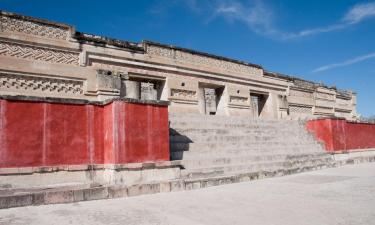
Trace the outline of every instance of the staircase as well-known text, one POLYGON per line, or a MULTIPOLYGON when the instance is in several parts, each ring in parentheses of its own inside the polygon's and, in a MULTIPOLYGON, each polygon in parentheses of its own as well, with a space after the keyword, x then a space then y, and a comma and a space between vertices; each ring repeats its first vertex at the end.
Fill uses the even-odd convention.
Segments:
POLYGON ((321 145, 304 129, 304 123, 300 121, 280 120, 252 120, 248 118, 238 117, 213 116, 193 114, 170 114, 170 138, 171 160, 180 160, 184 168, 181 172, 182 177, 195 179, 222 176, 227 176, 245 173, 254 173, 262 171, 269 172, 286 171, 300 172, 305 170, 327 166, 332 162, 331 156, 325 152, 321 145))

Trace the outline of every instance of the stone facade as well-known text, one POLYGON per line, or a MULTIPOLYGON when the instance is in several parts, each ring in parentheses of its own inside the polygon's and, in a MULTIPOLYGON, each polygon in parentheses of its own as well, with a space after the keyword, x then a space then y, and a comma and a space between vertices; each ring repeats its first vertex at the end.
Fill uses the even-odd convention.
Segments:
POLYGON ((134 43, 76 32, 72 26, 5 12, 0 13, 0 95, 21 95, 55 97, 94 100, 104 100, 119 97, 166 100, 171 102, 169 110, 174 113, 196 113, 222 115, 248 116, 250 118, 269 118, 302 119, 324 116, 335 116, 353 120, 357 120, 356 105, 356 94, 348 91, 340 91, 335 88, 276 73, 269 72, 260 66, 235 60, 177 47, 146 41, 134 43), (207 90, 211 90, 208 97, 207 90))

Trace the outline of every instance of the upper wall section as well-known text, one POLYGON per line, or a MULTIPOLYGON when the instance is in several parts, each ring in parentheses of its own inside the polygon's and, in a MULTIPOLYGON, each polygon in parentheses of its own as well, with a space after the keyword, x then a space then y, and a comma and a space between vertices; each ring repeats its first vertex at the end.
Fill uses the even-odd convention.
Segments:
POLYGON ((77 32, 73 26, 0 11, 0 95, 14 95, 41 96, 93 100, 100 101, 123 96, 146 96, 143 90, 149 91, 147 95, 160 100, 167 100, 171 102, 170 110, 178 112, 203 112, 207 103, 205 93, 209 89, 214 90, 217 110, 226 115, 243 115, 258 114, 273 118, 305 118, 313 116, 339 116, 351 119, 356 117, 356 100, 355 93, 339 91, 333 88, 296 78, 265 71, 261 66, 197 51, 148 41, 136 43, 77 32))
POLYGON ((49 38, 47 39, 57 40, 68 41, 74 32, 74 28, 71 26, 65 24, 57 23, 45 20, 40 19, 36 19, 31 17, 19 15, 2 11, 1 12, 1 24, 0 26, 1 32, 16 34, 17 33, 23 35, 31 35, 36 37, 49 38))
POLYGON ((200 70, 213 71, 225 74, 234 74, 241 77, 248 78, 251 76, 256 76, 261 77, 263 74, 263 70, 261 66, 231 59, 191 50, 157 43, 148 41, 144 41, 143 44, 145 48, 147 54, 153 57, 158 57, 173 61, 177 64, 184 65, 188 65, 192 67, 198 68, 200 70))

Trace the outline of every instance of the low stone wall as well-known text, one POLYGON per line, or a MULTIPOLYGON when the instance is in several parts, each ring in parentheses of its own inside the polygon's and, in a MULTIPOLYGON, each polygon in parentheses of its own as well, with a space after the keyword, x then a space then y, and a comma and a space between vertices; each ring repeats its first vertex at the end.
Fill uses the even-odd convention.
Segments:
POLYGON ((375 124, 365 123, 350 122, 343 119, 318 119, 314 120, 308 121, 306 126, 308 130, 314 134, 316 138, 324 143, 325 148, 328 152, 339 153, 361 149, 361 151, 368 149, 375 148, 375 124))
POLYGON ((18 96, 0 96, 0 168, 35 167, 65 165, 110 164, 118 164, 144 162, 169 161, 168 102, 158 101, 146 101, 126 99, 119 99, 106 102, 92 102, 76 100, 45 98, 34 98, 18 96))

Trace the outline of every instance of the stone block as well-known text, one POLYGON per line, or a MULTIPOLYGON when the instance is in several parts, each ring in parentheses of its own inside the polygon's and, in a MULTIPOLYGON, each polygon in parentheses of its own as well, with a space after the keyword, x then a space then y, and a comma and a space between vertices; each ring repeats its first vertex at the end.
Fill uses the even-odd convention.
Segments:
POLYGON ((84 199, 85 200, 93 200, 104 199, 108 198, 108 188, 104 187, 96 187, 94 188, 84 189, 83 193, 84 199))
POLYGON ((249 176, 247 175, 240 175, 239 177, 239 181, 242 182, 249 182, 251 180, 249 176))
POLYGON ((22 168, 18 168, 18 173, 21 174, 32 174, 34 172, 33 167, 20 167, 22 168))
POLYGON ((134 170, 130 169, 128 170, 117 171, 115 174, 115 184, 124 185, 130 185, 138 183, 140 183, 143 181, 142 176, 142 171, 137 169, 134 170))
POLYGON ((160 184, 158 183, 152 183, 148 184, 141 184, 133 185, 129 187, 128 188, 128 196, 134 196, 148 194, 159 193, 160 191, 160 184))
POLYGON ((21 195, 3 196, 0 197, 0 207, 1 209, 5 208, 18 207, 32 205, 32 195, 30 194, 25 194, 21 195))
POLYGON ((189 182, 185 182, 185 190, 192 190, 193 188, 193 182, 187 181, 189 182))
POLYGON ((44 197, 44 204, 48 204, 63 203, 67 203, 74 202, 74 195, 72 190, 63 190, 61 191, 53 191, 45 192, 44 197))
POLYGON ((69 171, 81 171, 86 170, 88 169, 88 165, 69 165, 68 168, 69 171))
POLYGON ((116 198, 127 197, 128 195, 128 190, 126 186, 111 186, 113 187, 108 187, 108 192, 109 198, 116 198))
POLYGON ((17 168, 0 168, 0 175, 6 175, 13 174, 17 174, 19 173, 19 169, 17 168))
POLYGON ((41 205, 45 204, 45 194, 44 192, 41 192, 37 193, 33 193, 32 196, 32 205, 41 205))
POLYGON ((73 190, 74 202, 83 201, 85 200, 84 195, 84 189, 76 189, 78 190, 73 190))
POLYGON ((171 192, 171 183, 169 182, 161 182, 160 185, 160 192, 171 192))
POLYGON ((207 182, 207 187, 216 186, 220 185, 220 183, 218 179, 209 179, 207 182))
POLYGON ((170 182, 171 190, 172 192, 185 190, 185 182, 182 180, 175 180, 177 181, 172 181, 170 182))

